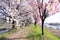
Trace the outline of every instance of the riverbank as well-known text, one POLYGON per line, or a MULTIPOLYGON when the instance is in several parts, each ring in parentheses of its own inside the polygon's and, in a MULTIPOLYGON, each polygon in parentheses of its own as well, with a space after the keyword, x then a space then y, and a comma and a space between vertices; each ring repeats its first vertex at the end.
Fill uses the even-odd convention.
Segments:
POLYGON ((60 30, 55 29, 46 27, 45 28, 54 35, 60 38, 60 30))
POLYGON ((37 28, 32 24, 32 25, 22 28, 24 29, 15 30, 17 29, 12 30, 9 32, 5 33, 1 35, 0 40, 6 40, 4 39, 9 40, 21 40, 19 39, 24 40, 30 40, 28 39, 33 40, 60 40, 59 38, 50 32, 51 30, 45 28, 44 32, 45 30, 45 35, 41 35, 41 26, 38 25, 37 28))
POLYGON ((30 36, 30 40, 60 40, 57 36, 53 35, 51 32, 46 29, 44 29, 45 33, 43 36, 41 33, 41 26, 37 26, 37 27, 36 29, 34 25, 32 25, 29 36, 30 36))
POLYGON ((13 29, 9 31, 2 34, 0 34, 0 40, 4 40, 4 38, 9 36, 10 35, 15 33, 19 30, 21 29, 13 29))

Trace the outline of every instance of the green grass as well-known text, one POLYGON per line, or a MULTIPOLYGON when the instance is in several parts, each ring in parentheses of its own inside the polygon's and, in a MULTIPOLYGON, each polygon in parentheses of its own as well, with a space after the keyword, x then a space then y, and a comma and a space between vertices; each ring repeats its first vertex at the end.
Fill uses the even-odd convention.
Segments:
POLYGON ((44 32, 45 30, 45 35, 40 34, 43 33, 41 31, 41 27, 37 25, 37 27, 36 29, 34 25, 31 25, 31 30, 29 31, 30 35, 29 33, 30 40, 60 40, 60 39, 51 33, 45 29, 44 32))

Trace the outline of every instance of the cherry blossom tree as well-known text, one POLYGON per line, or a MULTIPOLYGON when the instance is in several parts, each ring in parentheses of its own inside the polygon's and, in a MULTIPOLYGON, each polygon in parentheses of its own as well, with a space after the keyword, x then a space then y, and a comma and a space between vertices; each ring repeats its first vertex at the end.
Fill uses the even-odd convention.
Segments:
POLYGON ((44 22, 46 18, 60 11, 59 10, 60 8, 58 7, 59 3, 58 0, 46 0, 48 1, 44 0, 37 0, 38 7, 39 11, 40 17, 42 24, 42 35, 44 35, 44 22), (45 3, 45 1, 46 1, 46 2, 45 3))
POLYGON ((42 0, 42 2, 39 0, 37 0, 38 7, 41 20, 42 24, 42 35, 44 35, 44 22, 47 17, 48 17, 48 11, 46 7, 48 7, 46 6, 48 5, 43 3, 44 0, 42 0))

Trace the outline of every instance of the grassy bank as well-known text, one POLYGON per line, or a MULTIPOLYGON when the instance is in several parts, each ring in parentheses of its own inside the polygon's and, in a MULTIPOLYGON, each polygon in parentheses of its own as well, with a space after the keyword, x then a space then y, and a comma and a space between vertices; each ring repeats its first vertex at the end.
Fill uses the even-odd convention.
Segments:
POLYGON ((10 34, 14 34, 15 33, 19 30, 21 29, 13 29, 5 33, 1 34, 0 35, 0 40, 4 40, 5 38, 6 37, 10 35, 10 34))
POLYGON ((45 35, 41 35, 41 27, 37 25, 37 27, 36 29, 34 25, 32 25, 30 32, 29 30, 30 35, 29 33, 30 40, 60 40, 60 39, 51 33, 47 30, 45 28, 44 32, 45 30, 45 35))

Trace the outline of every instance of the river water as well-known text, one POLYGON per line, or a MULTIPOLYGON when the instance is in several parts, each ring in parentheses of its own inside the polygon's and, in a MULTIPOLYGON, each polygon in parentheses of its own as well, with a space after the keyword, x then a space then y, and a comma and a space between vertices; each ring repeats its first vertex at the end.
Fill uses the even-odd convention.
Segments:
POLYGON ((0 34, 10 31, 7 29, 5 30, 0 30, 0 34))
POLYGON ((10 31, 6 29, 7 30, 2 30, 1 29, 0 34, 10 31))
POLYGON ((7 23, 1 23, 0 21, 0 34, 10 31, 8 30, 11 29, 11 25, 13 24, 7 23))
POLYGON ((55 26, 57 25, 53 25, 45 24, 45 26, 51 28, 55 29, 60 30, 60 25, 55 26))

